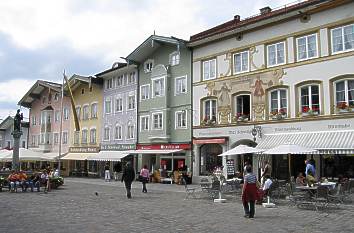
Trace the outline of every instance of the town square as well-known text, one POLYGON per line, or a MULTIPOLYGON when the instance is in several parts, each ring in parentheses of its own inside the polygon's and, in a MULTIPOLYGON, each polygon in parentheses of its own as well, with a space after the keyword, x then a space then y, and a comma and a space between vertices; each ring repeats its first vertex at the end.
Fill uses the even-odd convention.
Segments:
POLYGON ((248 1, 226 0, 190 0, 170 1, 158 0, 128 1, 98 0, 78 1, 13 0, 0 2, 0 68, 3 74, 0 81, 0 232, 302 232, 354 232, 354 2, 350 0, 255 0, 248 1))

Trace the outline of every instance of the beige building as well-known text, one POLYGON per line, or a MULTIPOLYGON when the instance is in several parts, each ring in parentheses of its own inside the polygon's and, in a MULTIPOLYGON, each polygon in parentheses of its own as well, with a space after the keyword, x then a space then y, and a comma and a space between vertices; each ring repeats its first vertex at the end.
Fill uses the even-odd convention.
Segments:
POLYGON ((201 33, 191 36, 189 44, 193 49, 193 106, 195 114, 193 125, 194 151, 194 174, 198 176, 209 175, 216 166, 224 166, 224 173, 231 175, 237 170, 243 170, 243 162, 248 159, 255 167, 254 172, 259 173, 260 158, 270 160, 273 166, 273 176, 287 180, 290 169, 292 176, 304 171, 304 161, 306 157, 314 159, 318 176, 333 176, 344 175, 353 176, 354 156, 350 157, 354 152, 354 3, 350 1, 322 1, 310 0, 290 4, 276 9, 262 8, 259 14, 241 20, 238 14, 231 20, 201 33), (218 155, 240 144, 244 144, 263 149, 269 149, 281 144, 291 143, 319 150, 313 155, 292 156, 290 163, 288 155, 253 156, 248 154, 243 156, 218 157, 218 155))

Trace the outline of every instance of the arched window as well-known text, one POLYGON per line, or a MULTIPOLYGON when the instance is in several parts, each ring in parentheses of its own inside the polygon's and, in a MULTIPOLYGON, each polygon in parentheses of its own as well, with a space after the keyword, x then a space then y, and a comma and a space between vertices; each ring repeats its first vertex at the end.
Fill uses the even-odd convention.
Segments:
POLYGON ((216 123, 217 119, 217 103, 216 99, 212 98, 214 99, 209 99, 203 100, 202 104, 203 108, 203 121, 211 121, 215 123, 216 123))
POLYGON ((105 126, 104 131, 104 140, 106 141, 110 140, 110 128, 107 126, 105 126))
POLYGON ((114 134, 114 139, 117 140, 122 140, 122 126, 118 124, 116 124, 114 134))

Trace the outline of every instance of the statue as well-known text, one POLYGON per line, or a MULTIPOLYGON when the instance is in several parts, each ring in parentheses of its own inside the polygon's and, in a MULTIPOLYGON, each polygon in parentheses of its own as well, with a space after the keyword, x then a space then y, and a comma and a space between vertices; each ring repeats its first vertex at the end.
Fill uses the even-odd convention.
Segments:
POLYGON ((21 131, 21 122, 23 119, 23 113, 20 114, 20 110, 18 109, 16 114, 14 118, 14 131, 19 131, 17 132, 21 131))

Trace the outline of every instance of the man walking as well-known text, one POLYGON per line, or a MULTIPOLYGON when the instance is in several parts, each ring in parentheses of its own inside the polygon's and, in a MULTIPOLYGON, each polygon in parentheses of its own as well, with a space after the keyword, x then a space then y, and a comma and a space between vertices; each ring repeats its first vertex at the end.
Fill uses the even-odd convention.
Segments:
POLYGON ((130 199, 131 197, 131 185, 133 181, 135 178, 135 172, 131 164, 131 162, 127 162, 126 166, 124 168, 121 180, 122 183, 124 181, 126 189, 127 194, 127 198, 130 199))

